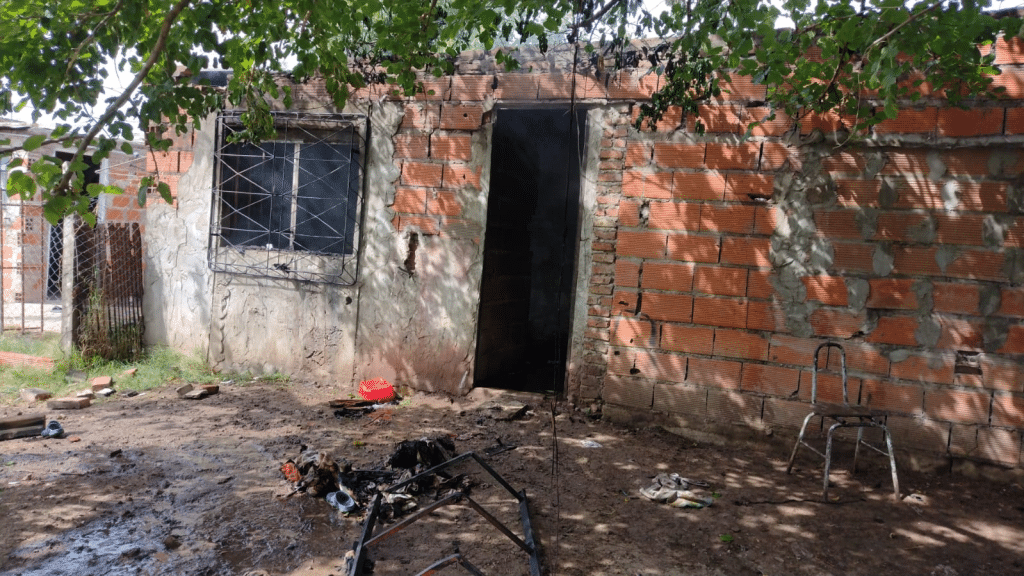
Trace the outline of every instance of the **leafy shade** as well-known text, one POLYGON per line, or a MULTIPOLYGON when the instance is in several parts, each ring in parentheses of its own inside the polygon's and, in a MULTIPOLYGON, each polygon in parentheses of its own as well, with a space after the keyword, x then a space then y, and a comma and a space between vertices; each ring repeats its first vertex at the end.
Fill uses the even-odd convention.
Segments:
MULTIPOLYGON (((858 3, 830 0, 787 0, 778 7, 762 0, 679 0, 662 14, 651 14, 636 0, 335 0, 278 0, 271 8, 240 0, 4 0, 0 5, 0 66, 7 72, 0 86, 2 112, 28 106, 37 117, 51 114, 59 123, 47 137, 33 137, 18 145, 0 143, 0 156, 55 143, 78 152, 68 165, 47 155, 9 182, 9 193, 31 195, 40 190, 51 222, 68 212, 88 212, 88 197, 106 189, 96 186, 83 189, 86 152, 95 162, 142 134, 150 150, 167 150, 169 130, 181 132, 224 106, 245 108, 243 139, 259 140, 271 133, 270 101, 291 102, 288 91, 275 78, 283 72, 300 81, 321 74, 336 105, 343 105, 353 90, 371 83, 386 83, 409 95, 421 89, 422 74, 452 74, 457 54, 471 48, 496 49, 495 60, 510 70, 516 66, 511 50, 523 43, 579 42, 622 68, 645 58, 663 78, 661 90, 643 107, 641 121, 655 121, 672 105, 693 113, 698 103, 720 92, 721 71, 730 70, 751 76, 768 87, 767 106, 795 117, 812 112, 838 111, 863 127, 896 115, 898 101, 917 98, 916 85, 925 82, 940 89, 953 105, 986 90, 993 58, 983 47, 1001 33, 1021 34, 1020 19, 987 14, 990 2, 867 0, 858 3), (209 67, 231 68, 234 74, 225 90, 210 90, 191 79, 209 67), (129 73, 132 81, 109 97, 103 87, 112 67, 129 73), (630 38, 667 38, 662 47, 641 53, 632 48, 630 38), (775 29, 779 16, 790 18, 793 29, 775 29), (866 89, 876 95, 869 102, 860 98, 866 89)), ((168 195, 157 174, 148 184, 168 195)))

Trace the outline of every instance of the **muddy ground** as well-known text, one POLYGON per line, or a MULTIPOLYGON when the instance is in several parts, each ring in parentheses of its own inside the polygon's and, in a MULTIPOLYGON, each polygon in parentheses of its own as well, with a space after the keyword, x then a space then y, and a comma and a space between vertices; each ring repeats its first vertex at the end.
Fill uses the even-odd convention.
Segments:
MULTIPOLYGON (((776 449, 724 448, 697 444, 661 431, 623 429, 560 405, 553 418, 551 403, 539 396, 501 395, 483 389, 460 401, 419 394, 372 416, 338 419, 326 402, 349 393, 310 382, 222 384, 220 394, 196 401, 179 399, 171 386, 133 397, 115 396, 78 411, 48 412, 63 423, 69 438, 0 441, 0 570, 4 574, 45 575, 193 574, 308 575, 344 574, 344 555, 359 537, 363 515, 343 516, 321 499, 292 495, 278 467, 304 444, 321 449, 361 470, 381 467, 400 440, 453 435, 458 453, 511 445, 515 447, 485 460, 516 489, 526 490, 545 575, 801 574, 1024 574, 1024 494, 1020 487, 955 476, 928 476, 901 471, 904 499, 893 504, 887 468, 881 459, 869 461, 869 469, 851 477, 842 464, 834 475, 836 503, 820 503, 820 465, 808 459, 791 475, 785 475, 785 454, 776 449), (707 482, 715 504, 700 510, 673 508, 639 496, 657 472, 672 472, 707 482), (506 421, 525 401, 534 407, 522 420, 506 421)), ((442 508, 372 550, 377 574, 414 574, 457 549, 480 570, 491 575, 529 574, 527 555, 465 506, 442 508)), ((471 497, 521 535, 516 501, 477 468, 465 468, 477 483, 471 497)), ((0 417, 44 411, 23 402, 0 408, 0 417)), ((455 565, 442 573, 466 573, 455 565)))

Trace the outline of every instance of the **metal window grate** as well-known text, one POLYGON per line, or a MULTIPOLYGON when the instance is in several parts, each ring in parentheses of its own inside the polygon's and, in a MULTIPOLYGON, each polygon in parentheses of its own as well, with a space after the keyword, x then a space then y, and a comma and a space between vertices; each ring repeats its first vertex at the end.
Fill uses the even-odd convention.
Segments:
POLYGON ((366 146, 366 116, 340 114, 320 115, 282 112, 274 113, 276 133, 273 139, 256 144, 237 140, 236 136, 241 129, 240 112, 226 112, 219 117, 214 179, 214 208, 211 212, 211 234, 208 251, 209 267, 215 271, 266 277, 349 285, 356 279, 359 216, 361 212, 363 160, 366 146))

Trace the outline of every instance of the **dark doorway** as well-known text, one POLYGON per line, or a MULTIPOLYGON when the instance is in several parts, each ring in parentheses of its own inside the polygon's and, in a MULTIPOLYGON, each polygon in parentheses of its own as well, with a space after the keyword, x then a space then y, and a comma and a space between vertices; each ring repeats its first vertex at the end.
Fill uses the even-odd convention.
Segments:
POLYGON ((570 332, 580 190, 580 170, 585 132, 585 110, 553 109, 497 110, 492 136, 491 174, 481 291, 475 375, 476 386, 562 393, 570 332))

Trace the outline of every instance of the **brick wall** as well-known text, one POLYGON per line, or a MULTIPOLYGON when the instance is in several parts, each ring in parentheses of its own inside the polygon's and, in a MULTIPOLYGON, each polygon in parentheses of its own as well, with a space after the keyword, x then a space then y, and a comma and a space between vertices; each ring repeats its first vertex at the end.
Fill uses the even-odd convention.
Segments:
MULTIPOLYGON (((477 185, 478 172, 466 171, 473 135, 480 130, 492 103, 564 102, 574 93, 580 104, 608 108, 599 151, 587 323, 584 328, 584 376, 570 396, 580 402, 595 396, 635 417, 667 418, 694 428, 794 431, 809 410, 812 351, 819 342, 836 339, 846 346, 852 399, 888 411, 899 448, 933 456, 963 457, 1021 467, 1021 431, 1024 427, 1024 249, 1024 148, 1022 44, 1000 40, 994 46, 1003 73, 994 83, 1007 89, 1001 100, 975 102, 969 111, 945 106, 940 93, 924 85, 922 100, 855 140, 846 141, 843 117, 810 116, 798 124, 782 115, 743 138, 748 122, 765 118, 764 87, 737 76, 720 99, 699 109, 707 134, 698 137, 694 119, 671 110, 654 131, 633 129, 638 105, 657 85, 657 75, 628 70, 611 76, 570 75, 556 65, 508 74, 479 67, 428 86, 434 93, 406 103, 406 117, 395 139, 395 161, 401 171, 393 205, 396 229, 414 227, 425 234, 443 234, 460 214, 450 175, 462 175, 455 185, 477 185)), ((837 354, 822 357, 821 400, 840 401, 837 354)))
MULTIPOLYGON (((485 53, 463 55, 453 77, 425 79, 426 94, 405 99, 380 86, 355 92, 357 102, 391 101, 404 108, 404 118, 393 136, 395 179, 385 193, 387 216, 397 233, 448 236, 481 244, 483 220, 463 218, 486 185, 487 125, 494 105, 576 104, 602 110, 600 145, 594 154, 596 171, 584 175, 596 198, 591 227, 583 231, 589 247, 586 323, 573 329, 582 340, 581 374, 570 377, 569 397, 577 403, 600 399, 621 415, 741 434, 775 432, 788 440, 809 410, 812 352, 818 343, 834 339, 846 346, 851 399, 892 412, 889 421, 899 449, 932 457, 961 457, 1020 468, 1024 417, 1024 205, 1024 43, 999 40, 993 47, 1003 74, 993 81, 1007 90, 1001 99, 974 102, 968 111, 946 106, 940 91, 923 84, 921 99, 898 116, 851 140, 844 130, 850 120, 837 115, 809 116, 798 124, 782 115, 743 136, 749 122, 765 118, 765 87, 735 76, 720 99, 699 108, 706 135, 696 134, 696 119, 671 110, 653 131, 633 128, 639 105, 660 83, 650 70, 628 70, 606 75, 585 66, 572 75, 571 49, 538 57, 517 73, 502 72, 485 53)), ((191 164, 190 143, 177 141, 169 153, 146 158, 169 184, 191 164)), ((837 355, 823 357, 820 400, 839 401, 837 355)), ((327 102, 321 82, 294 87, 299 100, 327 102)))

